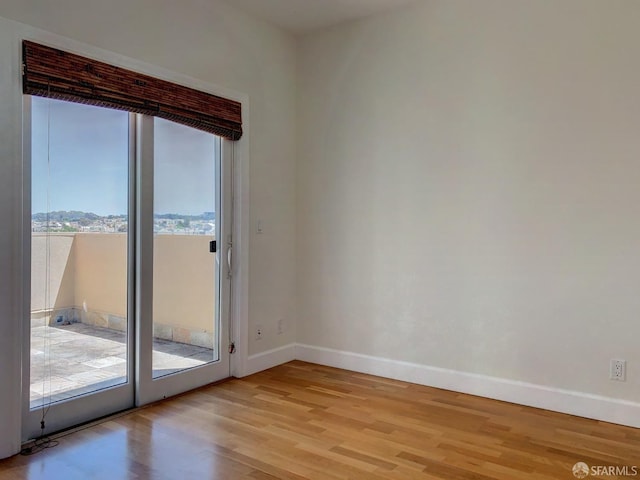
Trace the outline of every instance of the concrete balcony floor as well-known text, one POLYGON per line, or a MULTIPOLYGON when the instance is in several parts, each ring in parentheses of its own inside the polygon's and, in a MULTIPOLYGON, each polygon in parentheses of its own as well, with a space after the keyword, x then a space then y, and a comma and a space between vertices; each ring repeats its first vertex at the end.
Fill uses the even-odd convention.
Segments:
MULTIPOLYGON (((31 326, 31 371, 30 402, 32 408, 121 384, 126 382, 127 349, 126 333, 77 323, 64 326, 31 326)), ((214 361, 214 350, 165 340, 153 339, 153 374, 154 378, 214 361)))

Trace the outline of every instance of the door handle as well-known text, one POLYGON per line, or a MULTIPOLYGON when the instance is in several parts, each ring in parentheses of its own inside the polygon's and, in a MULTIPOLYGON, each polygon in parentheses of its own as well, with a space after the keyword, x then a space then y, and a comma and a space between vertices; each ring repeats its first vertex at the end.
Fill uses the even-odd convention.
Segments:
POLYGON ((232 247, 230 246, 228 246, 227 253, 227 265, 228 269, 227 276, 229 278, 231 278, 232 266, 232 247))

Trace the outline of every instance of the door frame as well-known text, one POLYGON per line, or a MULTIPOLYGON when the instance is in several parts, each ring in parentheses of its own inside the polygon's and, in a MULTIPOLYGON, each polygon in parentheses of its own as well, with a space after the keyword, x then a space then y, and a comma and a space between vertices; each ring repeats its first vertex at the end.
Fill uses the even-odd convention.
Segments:
POLYGON ((232 291, 228 265, 225 259, 229 247, 226 240, 227 230, 231 231, 233 225, 230 168, 233 160, 228 149, 219 141, 220 152, 216 152, 215 186, 216 196, 220 196, 220 210, 216 209, 216 239, 218 246, 215 260, 218 265, 215 285, 221 295, 216 295, 218 318, 216 318, 215 337, 218 341, 218 360, 186 369, 164 376, 153 378, 153 331, 154 205, 154 118, 138 114, 136 120, 135 157, 137 174, 136 197, 137 214, 136 233, 136 297, 136 318, 135 406, 142 406, 226 378, 230 376, 229 331, 229 305, 232 291))
MULTIPOLYGON (((135 299, 133 285, 135 274, 135 237, 131 232, 127 232, 127 378, 124 383, 104 388, 99 388, 89 394, 83 394, 33 409, 30 403, 30 381, 31 359, 30 345, 31 339, 31 232, 32 210, 31 205, 32 183, 32 154, 31 150, 32 96, 23 95, 23 208, 24 236, 22 261, 24 278, 22 303, 23 313, 21 346, 22 352, 22 401, 21 430, 22 440, 36 438, 44 432, 53 432, 66 428, 75 423, 82 423, 133 407, 134 389, 135 331, 135 299), (42 419, 44 411, 48 414, 52 409, 54 413, 42 419), (40 427, 40 420, 45 421, 45 430, 40 427), (82 410, 82 415, 78 415, 78 410, 82 410)), ((135 161, 135 142, 131 141, 135 133, 135 114, 128 114, 128 204, 127 211, 129 225, 135 224, 135 182, 136 178, 135 161)))
MULTIPOLYGON (((236 350, 231 357, 231 376, 242 377, 249 373, 248 323, 249 315, 249 248, 250 226, 250 138, 251 124, 250 99, 248 94, 196 78, 59 35, 28 26, 22 26, 14 40, 14 50, 18 53, 22 38, 92 58, 161 79, 234 100, 241 104, 244 134, 241 139, 235 142, 223 140, 223 148, 231 148, 234 161, 233 187, 234 191, 234 258, 232 282, 233 296, 231 303, 230 325, 236 350)), ((19 212, 16 216, 19 233, 16 237, 16 252, 20 269, 19 284, 15 290, 20 294, 17 303, 16 314, 12 321, 19 341, 15 366, 11 374, 16 387, 24 377, 24 370, 30 368, 30 351, 24 352, 25 332, 29 332, 24 323, 30 318, 31 302, 30 294, 31 268, 31 208, 30 143, 24 140, 30 135, 30 122, 19 122, 18 138, 22 137, 22 197, 19 202, 19 212)), ((12 412, 18 419, 6 434, 16 445, 20 444, 24 422, 21 412, 25 404, 17 399, 12 412)), ((15 99, 24 98, 21 81, 16 80, 14 85, 15 99)), ((25 399, 25 389, 29 386, 23 385, 21 398, 25 399)), ((22 71, 16 65, 16 72, 22 71)))
MULTIPOLYGON (((55 412, 47 417, 45 433, 49 433, 120 411, 166 398, 232 375, 243 376, 246 363, 246 336, 247 276, 248 258, 246 244, 247 210, 247 168, 237 168, 236 143, 220 139, 220 182, 228 178, 227 188, 222 188, 222 212, 231 212, 233 216, 224 220, 234 241, 234 257, 229 281, 225 281, 229 268, 226 263, 229 235, 225 237, 217 235, 219 249, 220 280, 229 286, 222 290, 220 317, 229 320, 219 322, 222 328, 219 334, 220 359, 217 363, 216 376, 212 376, 211 363, 164 377, 152 379, 152 319, 150 314, 152 305, 152 283, 147 283, 144 291, 141 284, 152 279, 152 271, 145 266, 153 264, 153 248, 143 248, 143 241, 153 243, 153 117, 129 114, 129 224, 137 227, 128 234, 128 335, 128 376, 127 383, 45 406, 55 412), (227 349, 231 342, 236 348, 234 355, 229 355, 227 349), (141 205, 151 206, 151 213, 143 214, 141 205), (232 197, 232 192, 244 192, 244 196, 232 197), (219 375, 219 371, 226 371, 226 375, 219 375), (148 355, 142 355, 146 347, 148 355), (145 227, 150 233, 143 233, 145 227), (137 272, 147 272, 144 276, 137 272), (79 408, 83 415, 77 414, 79 408)), ((42 432, 39 427, 42 410, 30 408, 30 381, 26 381, 30 373, 31 252, 31 96, 23 95, 23 223, 22 266, 23 272, 21 365, 22 375, 22 396, 21 437, 23 441, 40 436, 42 432)))

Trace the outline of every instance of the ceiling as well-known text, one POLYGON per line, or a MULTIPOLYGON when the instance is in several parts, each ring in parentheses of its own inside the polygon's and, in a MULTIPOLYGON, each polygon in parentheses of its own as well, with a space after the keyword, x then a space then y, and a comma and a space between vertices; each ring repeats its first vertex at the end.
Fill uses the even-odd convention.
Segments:
POLYGON ((415 0, 227 0, 228 3, 295 34, 305 34, 315 30, 326 28, 346 21, 352 20, 395 8, 409 3, 415 0))

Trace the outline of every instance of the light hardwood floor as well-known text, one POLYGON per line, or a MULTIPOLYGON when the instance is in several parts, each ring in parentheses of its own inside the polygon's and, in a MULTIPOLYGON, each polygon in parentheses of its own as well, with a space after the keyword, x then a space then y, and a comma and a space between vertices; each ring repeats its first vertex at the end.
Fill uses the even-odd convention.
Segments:
MULTIPOLYGON (((481 479, 573 479, 572 466, 580 461, 593 465, 637 467, 640 479, 640 430, 561 414, 297 361, 242 379, 236 379, 212 386, 120 416, 60 438, 60 445, 32 456, 17 456, 0 462, 0 479, 219 479, 481 479)), ((621 475, 599 478, 629 478, 621 475)))

